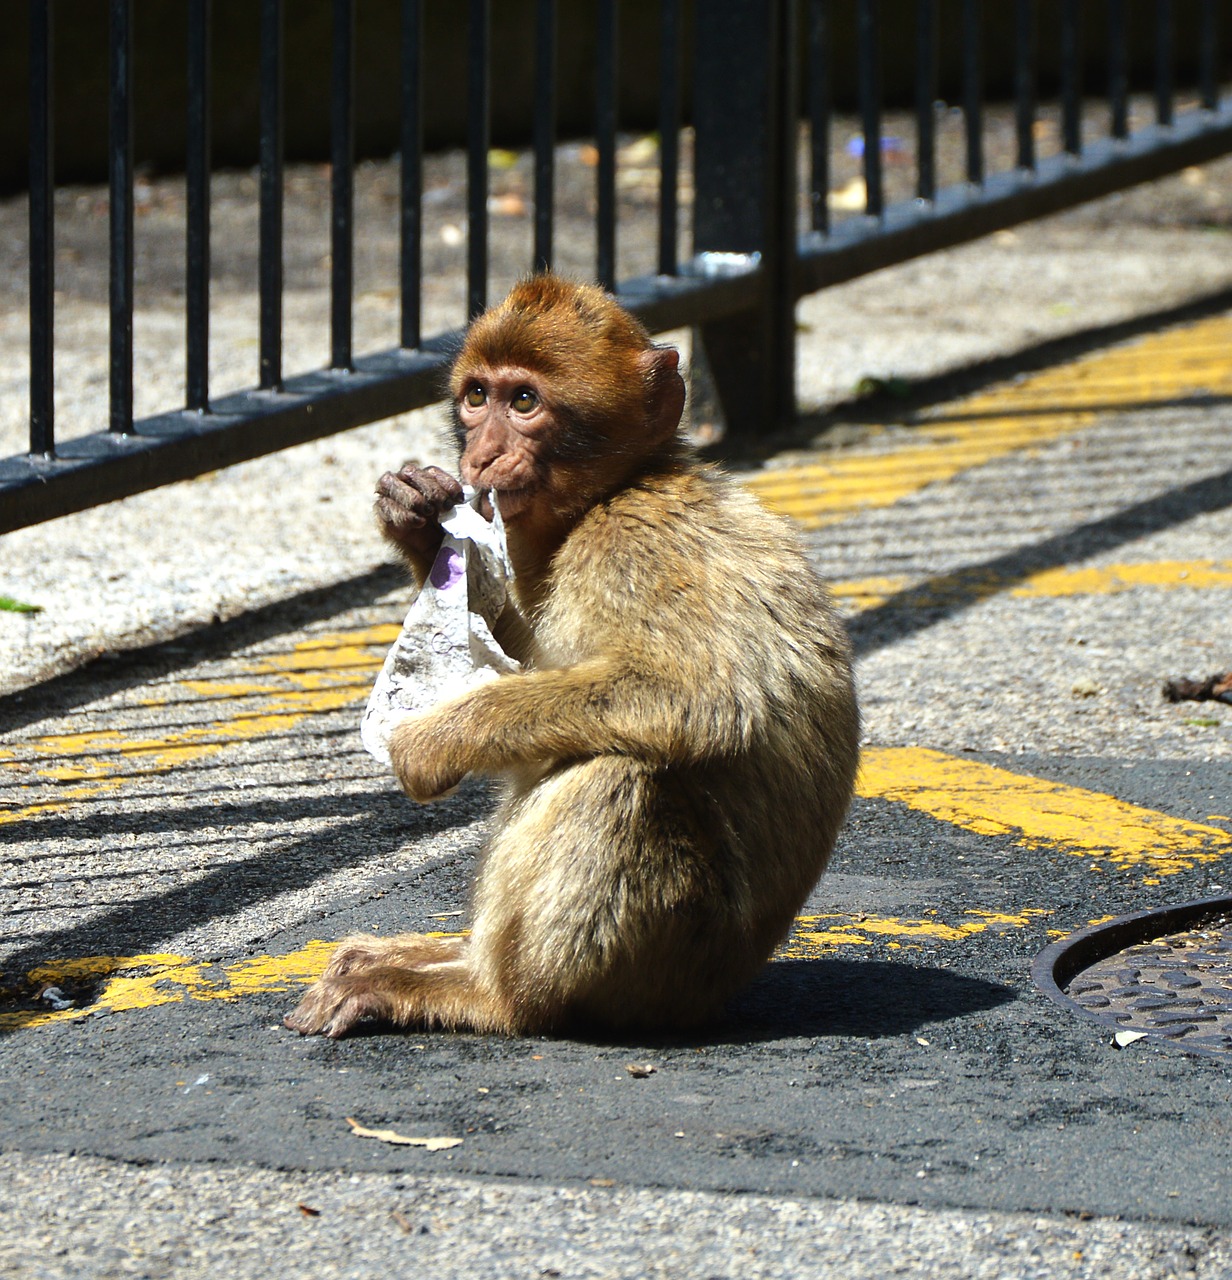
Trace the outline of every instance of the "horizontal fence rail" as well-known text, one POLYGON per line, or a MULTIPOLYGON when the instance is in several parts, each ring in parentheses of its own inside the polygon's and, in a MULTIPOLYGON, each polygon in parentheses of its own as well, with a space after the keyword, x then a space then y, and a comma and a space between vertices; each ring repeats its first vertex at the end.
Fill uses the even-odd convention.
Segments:
MULTIPOLYGON (((1130 74, 1129 0, 1005 0, 1013 46, 989 45, 990 9, 979 0, 921 0, 895 6, 892 30, 882 0, 712 0, 689 21, 681 0, 658 5, 658 51, 638 53, 638 73, 658 67, 657 238, 649 274, 620 278, 620 6, 618 0, 598 0, 594 17, 593 275, 655 330, 694 326, 695 394, 710 389, 733 436, 774 425, 794 411, 794 304, 804 294, 1232 152, 1232 111, 1219 96, 1226 60, 1216 0, 1194 0, 1199 47, 1185 50, 1175 37, 1178 2, 1152 0, 1153 66, 1146 96, 1130 74), (957 176, 943 165, 939 56, 947 32, 957 32, 959 58, 946 90, 962 120, 957 176), (1012 161, 997 168, 986 146, 990 112, 1008 113, 1014 141, 1012 161), (883 64, 889 38, 900 48, 908 37, 912 83, 887 84, 883 64), (1084 22, 1098 3, 1104 83, 1091 84, 1084 22), (1010 101, 990 102, 984 86, 993 64, 1007 69, 1010 101), (1041 94, 1040 49, 1056 50, 1056 80, 1041 94), (837 71, 854 74, 854 96, 836 109, 837 71), (859 177, 837 188, 839 168, 859 156, 859 177), (909 188, 886 165, 914 160, 909 188), (686 200, 692 202, 691 236, 679 223, 686 200), (1041 144, 1040 123, 1055 127, 1055 144, 1041 144)), ((29 0, 29 451, 0 460, 0 534, 435 402, 459 331, 423 334, 425 0, 399 0, 398 63, 398 251, 388 270, 398 305, 397 347, 356 352, 356 28, 366 12, 355 0, 330 0, 329 126, 328 365, 291 377, 283 369, 287 180, 284 135, 288 64, 284 0, 260 0, 254 9, 259 47, 256 367, 252 389, 219 396, 211 392, 211 115, 214 68, 227 47, 208 0, 186 0, 184 262, 185 381, 183 403, 134 421, 135 93, 142 71, 134 61, 134 0, 108 0, 107 113, 110 128, 108 397, 96 431, 58 440, 55 419, 55 0, 29 0)), ((563 166, 579 154, 556 137, 561 58, 558 0, 524 0, 534 50, 523 71, 534 79, 526 270, 549 268, 556 259, 556 199, 563 166)), ((489 301, 493 31, 492 0, 469 0, 464 9, 468 117, 464 323, 489 301)), ((521 73, 501 59, 502 78, 521 73)))

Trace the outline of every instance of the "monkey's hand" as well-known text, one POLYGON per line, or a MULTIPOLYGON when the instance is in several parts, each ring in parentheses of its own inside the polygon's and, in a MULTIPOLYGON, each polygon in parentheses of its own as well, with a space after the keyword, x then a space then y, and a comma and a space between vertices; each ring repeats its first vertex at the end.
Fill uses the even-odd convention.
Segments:
POLYGON ((422 582, 429 569, 443 538, 440 520, 442 513, 463 500, 463 492, 460 482, 436 466, 421 468, 408 462, 398 471, 383 474, 377 484, 375 509, 381 532, 410 562, 422 582))
POLYGON ((427 803, 444 798, 454 791, 471 768, 470 764, 463 761, 464 744, 442 732, 438 717, 430 712, 426 715, 409 717, 396 725, 390 738, 389 749, 395 775, 406 794, 419 803, 427 803))

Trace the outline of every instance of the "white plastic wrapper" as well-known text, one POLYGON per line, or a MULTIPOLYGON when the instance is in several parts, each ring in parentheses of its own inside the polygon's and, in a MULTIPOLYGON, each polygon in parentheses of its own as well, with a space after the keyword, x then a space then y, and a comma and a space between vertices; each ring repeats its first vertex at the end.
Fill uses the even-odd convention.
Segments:
POLYGON ((491 631, 505 604, 512 574, 499 509, 489 524, 474 507, 479 493, 467 486, 464 499, 440 520, 445 536, 427 579, 405 618, 400 635, 389 652, 371 693, 360 728, 363 745, 378 762, 390 765, 389 742, 395 725, 409 714, 421 712, 484 681, 518 669, 520 665, 504 653, 491 631))

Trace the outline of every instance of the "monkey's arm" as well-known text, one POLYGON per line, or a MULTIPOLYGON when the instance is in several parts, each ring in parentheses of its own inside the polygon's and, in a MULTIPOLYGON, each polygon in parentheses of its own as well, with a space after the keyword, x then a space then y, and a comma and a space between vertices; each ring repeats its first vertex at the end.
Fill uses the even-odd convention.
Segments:
POLYGON ((695 691, 686 697, 667 672, 639 671, 617 658, 594 658, 569 668, 525 672, 502 677, 397 725, 389 748, 396 776, 411 797, 424 803, 448 793, 468 772, 490 773, 604 754, 621 754, 658 764, 684 764, 737 750, 749 727, 735 694, 703 701, 695 691))

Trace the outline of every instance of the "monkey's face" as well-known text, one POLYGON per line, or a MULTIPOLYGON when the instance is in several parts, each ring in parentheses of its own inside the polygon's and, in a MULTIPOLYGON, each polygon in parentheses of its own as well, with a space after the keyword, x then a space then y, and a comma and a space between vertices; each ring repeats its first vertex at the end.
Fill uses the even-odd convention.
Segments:
POLYGON ((461 473, 469 484, 492 491, 503 515, 520 540, 532 535, 544 547, 605 495, 619 487, 639 464, 675 437, 685 397, 675 350, 653 347, 642 325, 594 286, 571 284, 547 273, 520 282, 503 303, 474 320, 452 372, 451 385, 461 446, 461 473))
POLYGON ((538 374, 521 367, 475 365, 463 372, 456 410, 462 438, 461 472, 466 483, 491 491, 506 522, 513 523, 529 510, 551 484, 550 454, 559 429, 538 374))

